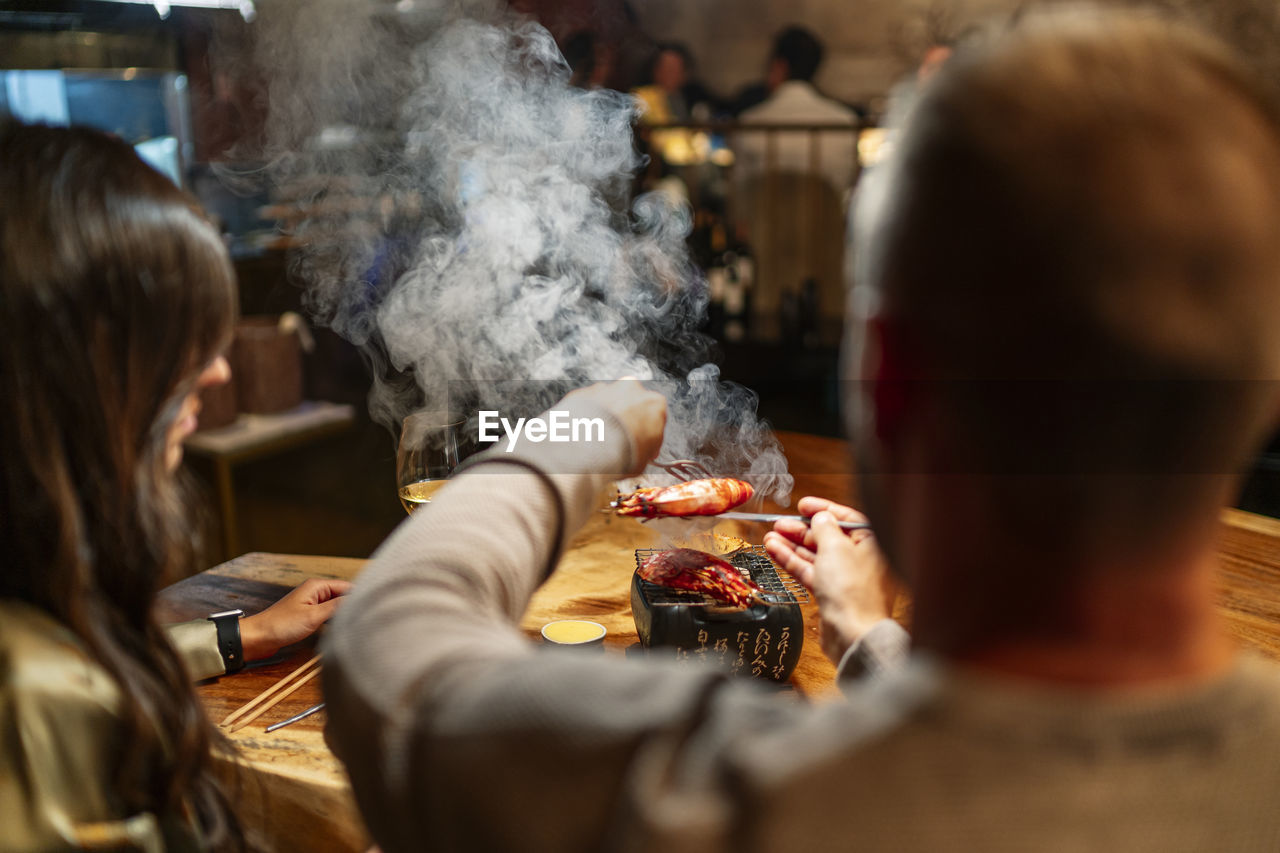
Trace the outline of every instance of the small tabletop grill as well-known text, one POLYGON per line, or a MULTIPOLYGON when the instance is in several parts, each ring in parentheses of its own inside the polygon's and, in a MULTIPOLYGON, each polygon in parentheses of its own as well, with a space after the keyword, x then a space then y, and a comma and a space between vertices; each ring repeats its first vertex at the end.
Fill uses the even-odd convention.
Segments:
POLYGON ((631 593, 632 611, 641 643, 646 647, 671 649, 679 661, 701 661, 740 674, 786 682, 798 661, 803 643, 803 620, 799 604, 810 600, 804 586, 777 567, 762 546, 752 546, 721 556, 764 591, 767 604, 756 604, 746 608, 732 608, 702 593, 667 588, 642 579, 637 572, 641 563, 659 550, 641 549, 635 552, 637 574, 633 575, 631 593))

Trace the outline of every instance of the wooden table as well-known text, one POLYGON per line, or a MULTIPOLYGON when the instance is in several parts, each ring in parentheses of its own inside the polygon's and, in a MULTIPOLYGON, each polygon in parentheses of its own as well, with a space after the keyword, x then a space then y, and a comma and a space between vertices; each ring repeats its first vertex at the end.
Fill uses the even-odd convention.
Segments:
MULTIPOLYGON (((328 750, 323 739, 323 712, 268 735, 263 727, 320 702, 319 686, 313 681, 253 724, 230 736, 247 766, 241 808, 247 825, 268 828, 267 843, 272 850, 363 850, 367 843, 341 766, 328 750)), ((584 617, 603 623, 609 631, 606 646, 620 658, 637 640, 629 606, 630 575, 634 565, 633 548, 654 545, 660 530, 601 513, 573 539, 557 572, 536 594, 521 624, 535 642, 542 624, 557 618, 584 617)), ((1280 660, 1280 521, 1228 509, 1223 516, 1221 606, 1230 630, 1245 645, 1280 660)), ((196 618, 232 606, 256 613, 308 577, 354 579, 365 561, 341 558, 250 553, 168 588, 161 595, 160 616, 169 621, 196 618)), ((854 486, 842 441, 784 432, 780 434, 797 481, 796 496, 813 493, 836 498, 852 495, 854 486)), ((313 652, 310 646, 292 649, 286 659, 204 684, 198 688, 211 718, 217 721, 304 662, 313 652)), ((813 696, 830 692, 835 669, 820 653, 815 604, 804 605, 806 644, 791 683, 797 693, 813 696)), ((758 543, 767 527, 724 526, 758 543)))
MULTIPOLYGON (((319 679, 314 679, 252 724, 228 736, 239 753, 239 766, 228 758, 218 765, 227 777, 233 777, 233 799, 244 824, 262 833, 265 850, 276 851, 364 851, 370 843, 356 809, 344 769, 325 744, 323 733, 323 712, 268 735, 263 728, 320 702, 319 679)), ((252 614, 266 608, 308 577, 352 579, 366 561, 346 558, 249 553, 169 587, 160 593, 157 612, 162 621, 185 621, 237 606, 252 614)), ((302 664, 314 654, 313 641, 286 650, 276 661, 250 665, 237 674, 202 683, 196 687, 211 720, 216 723, 302 664)))

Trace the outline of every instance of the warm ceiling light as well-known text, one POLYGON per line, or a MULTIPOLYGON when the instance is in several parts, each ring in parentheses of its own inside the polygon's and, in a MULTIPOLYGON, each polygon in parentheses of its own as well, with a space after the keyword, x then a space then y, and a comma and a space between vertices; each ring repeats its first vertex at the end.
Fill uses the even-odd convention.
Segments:
POLYGON ((239 11, 242 16, 246 21, 250 21, 254 18, 256 11, 254 0, 112 0, 112 2, 125 2, 153 6, 162 19, 168 17, 171 7, 177 6, 186 7, 231 9, 239 11))

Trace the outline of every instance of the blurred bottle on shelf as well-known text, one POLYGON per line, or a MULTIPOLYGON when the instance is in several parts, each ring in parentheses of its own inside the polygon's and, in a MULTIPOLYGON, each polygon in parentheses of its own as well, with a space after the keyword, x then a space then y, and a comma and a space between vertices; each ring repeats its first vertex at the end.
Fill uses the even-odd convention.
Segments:
POLYGON ((709 260, 704 264, 707 283, 708 302, 706 332, 716 339, 732 342, 744 340, 749 334, 751 299, 755 276, 755 263, 749 247, 745 242, 731 243, 726 225, 720 217, 714 215, 708 222, 705 245, 709 260))
POLYGON ((815 277, 807 277, 801 285, 798 302, 798 312, 800 339, 801 346, 808 349, 818 348, 820 342, 820 315, 821 310, 819 284, 815 277))
POLYGON ((783 344, 790 348, 803 349, 814 349, 820 346, 820 302, 819 285, 817 279, 811 276, 804 279, 798 288, 789 289, 781 295, 779 309, 779 325, 783 344))
POLYGON ((724 303, 724 311, 725 319, 723 336, 725 340, 737 342, 747 338, 750 330, 751 301, 755 272, 755 265, 749 247, 744 243, 740 243, 734 248, 725 252, 722 257, 726 275, 724 303))
POLYGON ((728 275, 724 257, 727 246, 726 232, 722 222, 715 218, 708 225, 707 253, 708 257, 705 265, 708 293, 707 324, 706 332, 716 339, 723 339, 725 327, 725 295, 727 287, 728 275))

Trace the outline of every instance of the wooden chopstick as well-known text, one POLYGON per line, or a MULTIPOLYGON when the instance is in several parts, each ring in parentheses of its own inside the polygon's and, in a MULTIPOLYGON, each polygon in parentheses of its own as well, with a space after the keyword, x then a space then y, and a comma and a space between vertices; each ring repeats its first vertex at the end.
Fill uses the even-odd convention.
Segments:
POLYGON ((219 726, 225 727, 236 724, 231 730, 234 731, 240 727, 239 723, 246 723, 257 717, 260 713, 272 707, 319 672, 320 655, 316 655, 298 668, 261 693, 249 702, 232 712, 220 722, 219 726), (246 720, 240 718, 253 711, 253 715, 246 720), (299 679, 295 684, 294 679, 299 679))
POLYGON ((320 667, 316 666, 303 676, 299 678, 286 689, 278 693, 264 704, 230 726, 229 731, 233 733, 246 726, 303 686, 320 672, 320 667))

